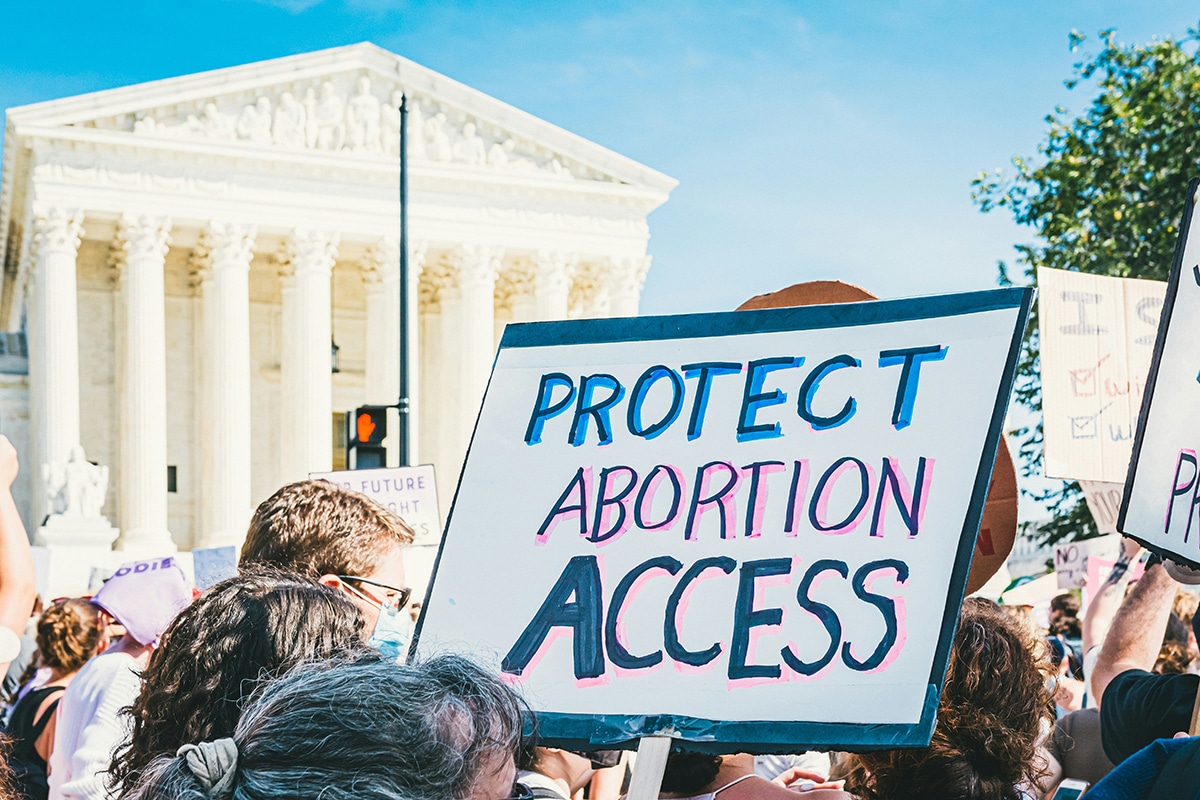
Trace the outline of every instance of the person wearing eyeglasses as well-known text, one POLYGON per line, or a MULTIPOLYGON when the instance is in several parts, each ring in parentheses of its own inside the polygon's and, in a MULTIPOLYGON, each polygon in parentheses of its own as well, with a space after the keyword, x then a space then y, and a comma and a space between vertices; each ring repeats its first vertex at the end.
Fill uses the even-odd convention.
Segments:
POLYGON ((241 553, 239 568, 261 565, 298 573, 346 593, 361 610, 371 644, 395 661, 404 655, 411 637, 411 625, 404 610, 412 592, 406 585, 403 551, 413 540, 415 532, 403 519, 364 495, 323 480, 307 480, 286 484, 260 505, 253 516, 241 553))

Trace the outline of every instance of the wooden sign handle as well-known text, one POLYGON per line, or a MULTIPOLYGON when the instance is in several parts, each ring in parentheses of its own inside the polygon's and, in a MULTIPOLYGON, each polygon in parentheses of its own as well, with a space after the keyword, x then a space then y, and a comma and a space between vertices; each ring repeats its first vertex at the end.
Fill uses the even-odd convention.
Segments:
POLYGON ((1200 731, 1200 691, 1198 691, 1196 700, 1194 704, 1188 732, 1188 736, 1197 736, 1200 731))
POLYGON ((666 763, 672 743, 672 736, 646 736, 639 739, 639 745, 631 779, 627 800, 657 800, 660 790, 666 763))

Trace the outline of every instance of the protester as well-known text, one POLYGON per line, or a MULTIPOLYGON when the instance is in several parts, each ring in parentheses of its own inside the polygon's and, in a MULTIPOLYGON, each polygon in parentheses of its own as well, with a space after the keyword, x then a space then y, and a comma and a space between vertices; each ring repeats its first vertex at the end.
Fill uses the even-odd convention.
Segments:
POLYGON ((1182 737, 1173 739, 1160 739, 1145 747, 1123 762, 1087 793, 1087 800, 1186 800, 1197 797, 1200 793, 1200 737, 1182 737))
POLYGON ((124 635, 81 669, 61 699, 50 768, 49 795, 52 800, 102 800, 107 796, 105 775, 116 748, 128 740, 130 718, 122 710, 134 702, 141 688, 140 671, 146 667, 152 648, 177 614, 192 600, 191 584, 171 558, 126 563, 122 565, 97 593, 91 601, 125 629, 124 635))
POLYGON ((119 795, 125 800, 310 800, 321 797, 363 800, 501 800, 516 796, 514 757, 520 747, 526 709, 519 697, 497 678, 458 656, 439 656, 417 664, 401 665, 377 659, 304 665, 271 682, 248 704, 233 736, 181 747, 178 757, 159 757, 146 769, 136 784, 119 795))
POLYGON ((25 694, 16 704, 6 730, 13 741, 9 761, 18 791, 31 800, 46 800, 48 794, 47 765, 52 753, 55 734, 56 710, 66 688, 88 660, 109 645, 99 609, 84 599, 70 599, 54 604, 42 614, 37 625, 36 644, 39 661, 49 673, 47 682, 25 694))
POLYGON ((1124 537, 1121 542, 1121 552, 1116 563, 1099 588, 1092 593, 1081 624, 1085 694, 1084 707, 1098 707, 1099 699, 1091 680, 1102 644, 1115 616, 1127 593, 1130 569, 1141 549, 1140 543, 1124 537))
POLYGON ((37 625, 44 608, 42 597, 35 595, 29 618, 20 638, 21 646, 18 656, 10 663, 3 680, 3 694, 12 699, 35 669, 35 653, 37 649, 37 625))
POLYGON ((130 789, 147 766, 157 757, 173 756, 181 745, 232 736, 246 702, 260 681, 276 678, 303 661, 367 652, 360 610, 345 594, 295 574, 259 568, 213 586, 174 620, 152 655, 143 677, 144 687, 131 708, 133 729, 128 746, 113 760, 112 785, 130 789))
POLYGON ((19 657, 21 650, 20 635, 25 629, 36 595, 33 560, 27 535, 11 491, 12 484, 18 473, 18 461, 15 448, 6 436, 0 434, 0 672, 6 673, 12 662, 19 657))
POLYGON ((535 746, 529 741, 519 752, 516 763, 518 770, 517 782, 529 789, 532 798, 555 798, 559 800, 571 800, 572 796, 588 785, 598 770, 615 765, 620 759, 621 751, 613 750, 584 753, 556 748, 535 746))
POLYGON ((1112 761, 1118 764, 1155 740, 1188 730, 1200 680, 1196 675, 1152 674, 1176 594, 1177 585, 1158 560, 1154 560, 1118 609, 1099 653, 1091 678, 1092 687, 1100 701, 1102 739, 1105 752, 1112 761))
POLYGON ((797 769, 789 770, 771 782, 755 773, 754 756, 746 754, 721 756, 686 752, 673 752, 668 757, 659 797, 689 800, 713 800, 718 797, 722 800, 795 800, 798 792, 803 792, 802 796, 814 800, 853 800, 852 796, 840 790, 840 783, 828 783, 823 776, 797 769))
POLYGON ((1048 761, 1047 783, 1054 784, 1066 777, 1096 783, 1113 769, 1114 765, 1104 752, 1101 741, 1099 710, 1093 707, 1072 712, 1058 719, 1046 746, 1048 761))
POLYGON ((1079 615, 1081 604, 1078 596, 1070 592, 1066 592, 1051 598, 1049 610, 1050 634, 1069 640, 1080 640, 1082 635, 1079 615))
POLYGON ((284 485, 257 508, 241 551, 240 566, 245 568, 256 564, 294 571, 346 592, 361 608, 374 645, 391 658, 399 658, 406 650, 411 634, 411 623, 403 610, 412 592, 406 586, 402 549, 413 541, 414 531, 406 522, 368 497, 326 481, 308 480, 284 485))
POLYGON ((1037 749, 1050 720, 1049 663, 1041 654, 1043 643, 1018 621, 990 601, 969 597, 963 606, 950 657, 933 739, 928 747, 863 753, 848 758, 847 789, 864 800, 903 800, 923 798, 962 798, 966 800, 1015 800, 1036 790, 1045 768, 1037 749))

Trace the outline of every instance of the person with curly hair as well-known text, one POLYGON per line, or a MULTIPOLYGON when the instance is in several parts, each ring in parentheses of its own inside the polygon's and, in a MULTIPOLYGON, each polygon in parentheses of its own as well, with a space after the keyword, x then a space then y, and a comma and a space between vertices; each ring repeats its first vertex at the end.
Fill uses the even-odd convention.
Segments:
POLYGON ((129 790, 155 758, 173 756, 181 745, 232 736, 246 702, 260 681, 280 676, 304 660, 368 652, 364 640, 364 624, 358 606, 343 593, 293 573, 259 567, 215 585, 178 616, 162 637, 143 674, 144 688, 130 709, 134 727, 128 745, 118 752, 110 771, 111 785, 129 790))
POLYGON ((964 603, 951 652, 933 738, 929 747, 875 752, 850 756, 846 790, 866 800, 913 800, 931 798, 946 800, 1021 800, 1024 791, 1035 791, 1045 765, 1038 746, 1051 720, 1052 699, 1046 683, 1051 671, 1040 641, 991 601, 970 597, 964 603))
POLYGON ((136 781, 122 791, 119 800, 301 800, 351 798, 358 800, 499 800, 529 795, 517 794, 515 756, 521 746, 528 709, 518 695, 499 678, 460 656, 444 655, 406 666, 374 656, 366 659, 309 663, 265 684, 247 706, 231 737, 197 741, 151 762, 136 781))
POLYGON ((67 599, 56 603, 42 613, 37 625, 36 638, 39 665, 50 672, 46 683, 29 691, 15 704, 7 729, 13 745, 7 760, 13 771, 14 787, 28 800, 46 800, 48 793, 47 766, 53 749, 57 707, 66 689, 81 668, 90 658, 108 647, 109 642, 100 610, 85 599, 67 599))

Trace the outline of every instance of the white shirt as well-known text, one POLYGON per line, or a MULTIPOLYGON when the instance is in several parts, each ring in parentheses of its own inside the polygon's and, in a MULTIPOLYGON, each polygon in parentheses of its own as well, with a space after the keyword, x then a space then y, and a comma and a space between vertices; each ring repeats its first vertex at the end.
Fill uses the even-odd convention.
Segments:
POLYGON ((120 711, 135 701, 140 691, 139 662, 128 654, 119 651, 104 653, 89 660, 68 686, 59 705, 54 746, 50 764, 49 800, 105 800, 109 797, 107 773, 115 750, 129 740, 133 719, 120 711))

